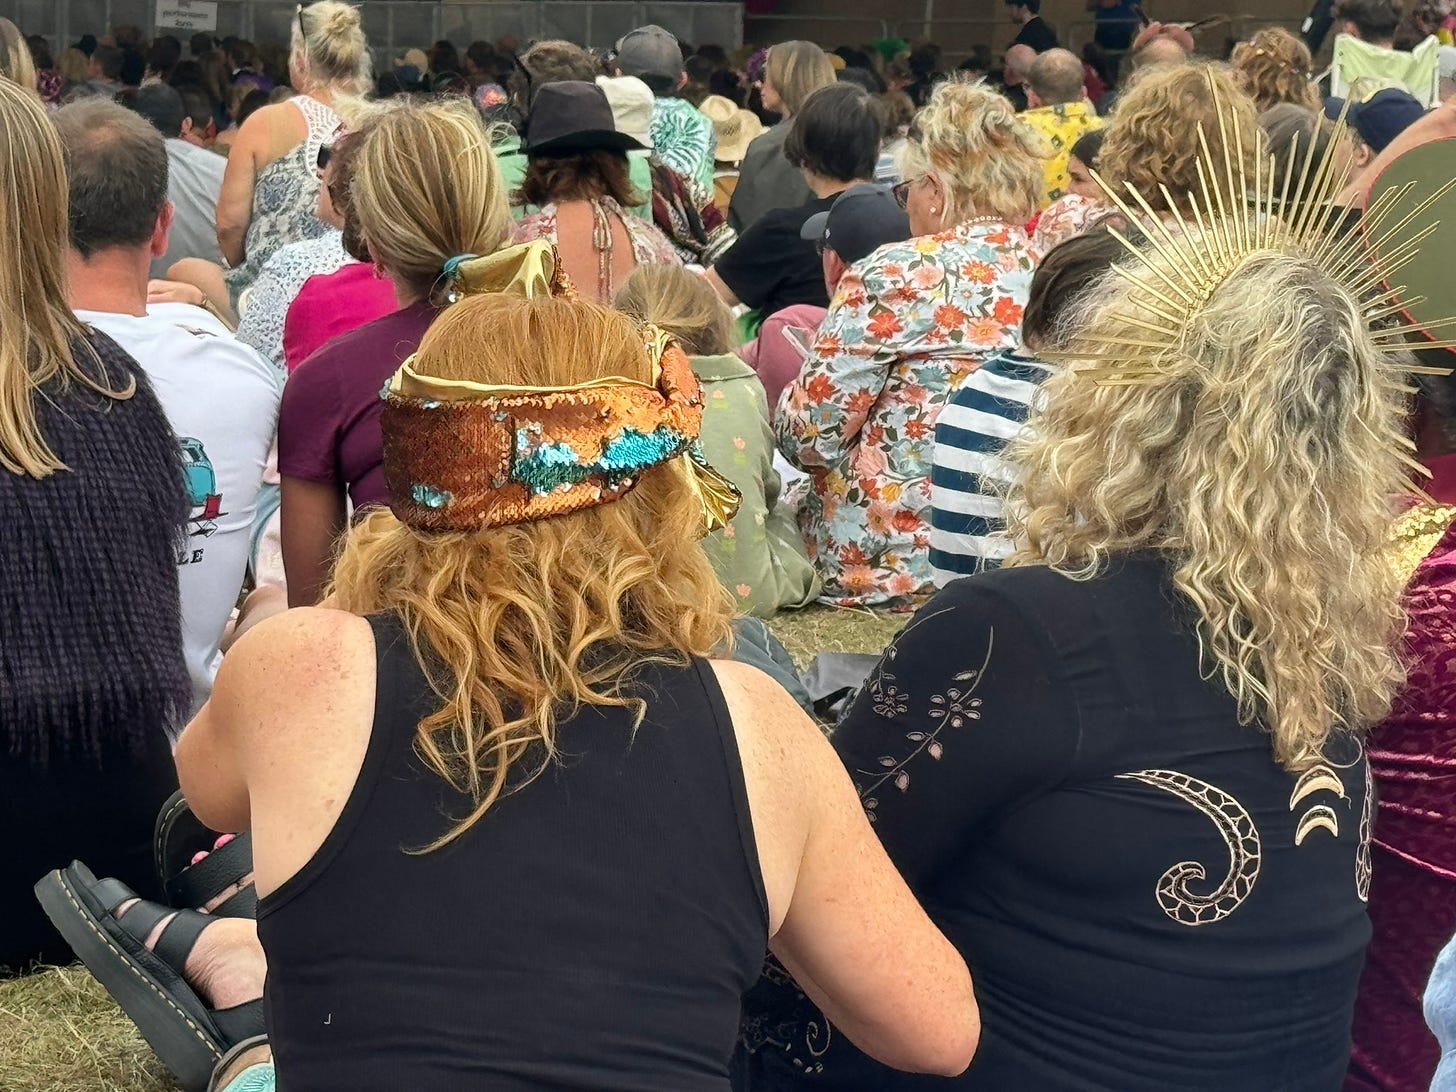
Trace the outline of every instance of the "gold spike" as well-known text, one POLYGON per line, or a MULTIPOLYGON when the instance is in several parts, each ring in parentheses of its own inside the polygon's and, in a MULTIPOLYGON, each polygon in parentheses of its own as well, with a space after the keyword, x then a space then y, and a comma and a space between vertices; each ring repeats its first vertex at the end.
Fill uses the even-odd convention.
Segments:
MULTIPOLYGON (((1129 281, 1153 297, 1176 311, 1183 310, 1182 305, 1149 285, 1130 270, 1117 265, 1114 269, 1116 274, 1129 281)), ((1185 312, 1184 317, 1170 320, 1181 324, 1187 317, 1185 312)))
MULTIPOLYGON (((1195 195, 1190 195, 1190 206, 1198 227, 1200 240, 1210 253, 1211 257, 1210 261, 1211 275, 1216 278, 1218 274, 1212 270, 1225 267, 1228 259, 1218 251, 1216 234, 1211 230, 1212 218, 1211 210, 1207 221, 1195 195)), ((1202 164, 1195 164, 1202 179, 1202 164)))
MULTIPOLYGON (((1234 187, 1235 177, 1228 126, 1228 113, 1224 110, 1216 84, 1210 81, 1209 87, 1214 111, 1218 123, 1224 171, 1223 181, 1231 191, 1234 187)), ((1246 221, 1240 216, 1230 224, 1234 246, 1240 254, 1245 254, 1249 251, 1248 241, 1245 235, 1246 221)), ((1230 202, 1246 200, 1246 196, 1242 194, 1229 193, 1230 202)))
MULTIPOLYGON (((1204 189, 1205 201, 1208 201, 1208 191, 1213 172, 1212 162, 1213 158, 1202 123, 1197 126, 1197 134, 1203 156, 1197 163, 1199 167, 1200 181, 1204 189), (1204 160, 1208 162, 1207 172, 1203 168, 1204 160)), ((1221 187, 1213 186, 1213 196, 1217 204, 1218 220, 1222 222, 1219 226, 1224 230, 1225 252, 1230 261, 1234 259, 1237 252, 1231 235, 1227 233, 1228 212, 1221 187)))
MULTIPOLYGON (((1308 200, 1296 239, 1297 245, 1306 246, 1321 228, 1321 223, 1325 210, 1338 191, 1336 187, 1335 163, 1341 142, 1333 139, 1327 142, 1325 152, 1309 188, 1308 200)), ((1308 154, 1312 155, 1317 142, 1312 137, 1308 154)), ((1348 98, 1341 111, 1342 117, 1348 110, 1348 98)))
MULTIPOLYGON (((1381 348, 1387 351, 1447 349, 1456 349, 1456 340, 1437 340, 1427 341, 1423 340, 1418 342, 1403 341, 1388 345, 1380 344, 1381 348)), ((1453 369, 1449 368, 1436 368, 1430 374, 1444 375, 1450 374, 1453 369)), ((1404 365, 1396 364, 1395 367, 1401 370, 1414 370, 1404 365)))
POLYGON ((1362 218, 1362 226, 1345 234, 1331 229, 1325 247, 1315 253, 1313 259, 1333 271, 1340 269, 1368 253, 1366 238, 1370 231, 1374 230, 1396 204, 1399 199, 1415 183, 1408 183, 1402 188, 1391 187, 1370 205, 1362 218))
MULTIPOLYGON (((1151 231, 1147 234, 1150 244, 1177 272, 1183 275, 1185 283, 1195 290, 1195 294, 1191 294, 1169 275, 1136 250, 1133 243, 1116 228, 1108 224, 1107 230, 1125 247, 1137 255, 1141 264, 1179 295, 1188 303, 1198 303, 1196 292, 1198 285, 1198 276, 1196 271, 1185 268, 1181 257, 1170 252, 1151 231)), ((1161 223, 1148 207, 1148 213, 1161 229, 1161 223)), ((1141 196, 1135 194, 1141 202, 1141 196)))
POLYGON ((1190 225, 1183 215, 1165 183, 1159 183, 1159 189, 1167 206, 1177 223, 1187 251, 1192 254, 1199 266, 1202 276, 1209 281, 1217 281, 1217 274, 1205 256, 1201 231, 1197 243, 1193 242, 1193 233, 1190 225))
POLYGON ((1288 201, 1294 163, 1298 155, 1298 135, 1296 132, 1289 158, 1286 164, 1280 199, 1281 234, 1286 233, 1291 226, 1293 218, 1290 214, 1288 201))
POLYGON ((1422 296, 1416 296, 1407 301, 1398 301, 1387 305, 1376 310, 1367 310, 1362 313, 1367 323, 1374 323, 1393 315, 1406 312, 1408 308, 1425 302, 1426 298, 1422 296))
POLYGON ((1379 328, 1373 332, 1376 338, 1384 338, 1409 333, 1423 332, 1442 327, 1456 325, 1456 315, 1442 319, 1426 322, 1413 322, 1409 324, 1400 326, 1379 328))
POLYGON ((1429 478, 1433 477, 1432 471, 1424 465, 1404 451, 1397 445, 1392 445, 1395 453, 1402 463, 1424 477, 1429 478))
MULTIPOLYGON (((1153 248, 1186 277, 1189 284, 1197 289, 1201 287, 1199 271, 1184 251, 1191 250, 1186 239, 1180 241, 1174 237, 1140 192, 1128 182, 1126 188, 1145 214, 1149 225, 1153 230, 1145 232, 1153 248), (1158 234, 1167 242, 1167 250, 1158 243, 1158 234)), ((1126 239, 1122 239, 1125 245, 1131 245, 1126 239)), ((1108 231, 1116 231, 1110 227, 1108 231)))
MULTIPOLYGON (((1456 177, 1453 177, 1417 205, 1396 224, 1382 233, 1379 238, 1372 240, 1368 245, 1370 250, 1378 255, 1380 246, 1390 237, 1403 229, 1419 216, 1428 210, 1456 186, 1456 177)), ((1438 219, 1425 230, 1427 234, 1440 225, 1438 219)), ((1402 188, 1406 190, 1415 184, 1411 182, 1402 188)))

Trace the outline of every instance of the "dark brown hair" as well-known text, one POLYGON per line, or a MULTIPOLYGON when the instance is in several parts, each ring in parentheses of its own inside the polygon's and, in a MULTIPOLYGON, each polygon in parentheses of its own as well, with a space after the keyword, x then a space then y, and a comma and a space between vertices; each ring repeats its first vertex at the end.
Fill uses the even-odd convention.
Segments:
POLYGON ((1047 253, 1034 274, 1022 320, 1022 339, 1029 347, 1034 349, 1057 341, 1060 318, 1083 292, 1107 273, 1115 261, 1127 254, 1125 247, 1105 229, 1095 229, 1066 240, 1047 253))
POLYGON ((631 183, 627 157, 623 153, 601 149, 565 155, 531 155, 520 189, 521 196, 526 204, 540 206, 567 201, 609 197, 625 209, 640 204, 642 199, 631 183))

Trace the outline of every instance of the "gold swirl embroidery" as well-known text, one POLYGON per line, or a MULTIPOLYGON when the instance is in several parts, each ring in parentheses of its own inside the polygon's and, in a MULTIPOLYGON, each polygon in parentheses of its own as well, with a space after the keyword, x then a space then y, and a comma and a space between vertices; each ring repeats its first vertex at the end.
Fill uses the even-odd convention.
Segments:
POLYGON ((1235 798, 1217 787, 1177 771, 1153 769, 1117 775, 1121 779, 1135 780, 1170 793, 1189 803, 1213 822, 1228 851, 1229 863, 1227 874, 1211 893, 1199 894, 1189 890, 1190 882, 1207 879, 1205 864, 1184 860, 1165 871, 1156 886, 1156 898, 1163 911, 1174 921, 1193 927, 1218 921, 1232 913, 1249 895, 1257 879, 1261 859, 1259 834, 1249 814, 1235 798))
POLYGON ((1357 850, 1355 874, 1357 895, 1362 902, 1368 902, 1372 871, 1371 852, 1370 846, 1374 801, 1374 795, 1372 775, 1367 754, 1363 756, 1365 767, 1365 797, 1359 829, 1359 845, 1357 850))

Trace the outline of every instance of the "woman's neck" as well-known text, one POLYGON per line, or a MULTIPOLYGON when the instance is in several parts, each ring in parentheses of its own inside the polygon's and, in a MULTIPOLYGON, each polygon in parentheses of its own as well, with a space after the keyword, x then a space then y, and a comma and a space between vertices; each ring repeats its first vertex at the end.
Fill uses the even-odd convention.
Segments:
POLYGON ((801 169, 804 179, 816 198, 823 199, 840 193, 856 184, 856 180, 846 181, 828 178, 806 169, 801 169))

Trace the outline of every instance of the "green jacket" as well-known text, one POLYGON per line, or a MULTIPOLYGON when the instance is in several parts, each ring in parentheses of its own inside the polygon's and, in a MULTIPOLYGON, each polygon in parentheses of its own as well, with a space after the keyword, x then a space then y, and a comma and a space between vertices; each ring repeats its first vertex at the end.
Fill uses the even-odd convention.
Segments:
MULTIPOLYGON (((527 158, 518 135, 513 134, 493 147, 503 177, 503 181, 508 197, 512 201, 511 208, 512 217, 519 220, 535 209, 514 202, 514 198, 524 180, 527 167, 527 158)), ((648 196, 647 202, 639 206, 632 207, 628 211, 650 222, 652 218, 651 197, 653 187, 647 153, 628 153, 631 183, 638 193, 648 196)))
POLYGON ((703 544, 720 579, 734 597, 741 613, 769 618, 780 609, 801 607, 816 600, 820 585, 791 508, 779 502, 781 481, 771 462, 774 446, 764 389, 755 372, 738 355, 730 354, 692 358, 692 366, 703 387, 705 405, 700 443, 707 461, 738 486, 743 495, 742 507, 729 526, 708 536, 703 544))

